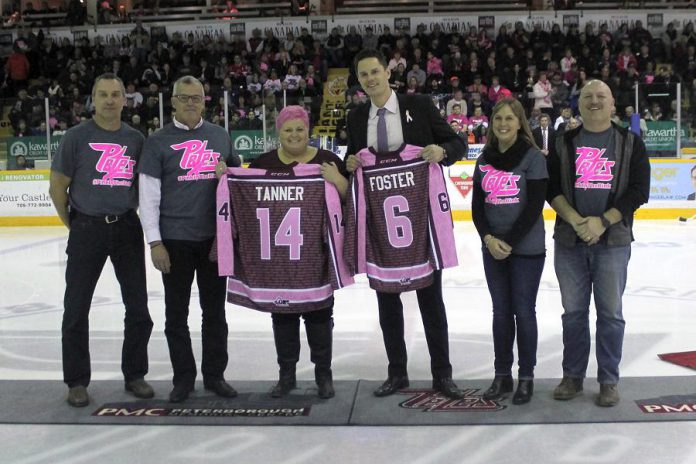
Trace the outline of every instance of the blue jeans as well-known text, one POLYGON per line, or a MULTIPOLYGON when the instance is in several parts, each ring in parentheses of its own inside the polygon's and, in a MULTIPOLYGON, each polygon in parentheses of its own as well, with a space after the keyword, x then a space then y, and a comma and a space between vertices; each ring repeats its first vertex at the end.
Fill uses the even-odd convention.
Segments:
POLYGON ((576 378, 585 378, 590 352, 589 308, 591 294, 593 294, 597 313, 596 338, 596 353, 598 365, 598 372, 597 376, 599 383, 614 384, 618 383, 625 323, 622 313, 622 296, 625 288, 627 276, 627 268, 631 252, 630 245, 622 246, 607 246, 602 243, 590 246, 580 242, 572 247, 565 247, 556 243, 554 264, 557 277, 559 282, 564 313, 562 317, 563 327, 563 366, 564 376, 576 378))
POLYGON ((484 249, 483 258, 485 274, 493 305, 493 332, 495 359, 494 364, 495 376, 510 376, 514 359, 513 348, 516 334, 517 336, 519 379, 533 380, 536 361, 537 341, 538 337, 535 307, 541 277, 545 261, 545 256, 525 257, 512 255, 503 260, 496 260, 484 249))

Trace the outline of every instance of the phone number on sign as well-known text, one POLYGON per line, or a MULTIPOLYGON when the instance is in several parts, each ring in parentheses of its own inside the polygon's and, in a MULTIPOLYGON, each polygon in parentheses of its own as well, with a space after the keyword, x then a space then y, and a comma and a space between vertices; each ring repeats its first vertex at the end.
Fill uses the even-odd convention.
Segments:
POLYGON ((19 208, 37 208, 52 207, 52 204, 49 202, 29 202, 25 203, 18 203, 15 205, 19 208))

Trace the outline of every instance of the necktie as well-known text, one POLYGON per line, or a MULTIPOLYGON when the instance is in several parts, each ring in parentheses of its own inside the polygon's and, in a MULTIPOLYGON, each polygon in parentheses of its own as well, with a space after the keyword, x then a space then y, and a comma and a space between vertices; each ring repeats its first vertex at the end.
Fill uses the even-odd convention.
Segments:
POLYGON ((377 110, 378 117, 377 128, 377 148, 378 152, 388 152, 389 148, 387 130, 385 114, 387 109, 381 108, 377 110))
POLYGON ((548 150, 548 137, 547 128, 544 128, 543 131, 543 148, 544 150, 548 150))

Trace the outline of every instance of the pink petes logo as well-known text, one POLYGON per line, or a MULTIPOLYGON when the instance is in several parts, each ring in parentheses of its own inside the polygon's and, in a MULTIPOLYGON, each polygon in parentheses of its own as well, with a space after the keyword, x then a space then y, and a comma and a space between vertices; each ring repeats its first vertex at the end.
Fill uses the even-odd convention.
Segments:
POLYGON ((520 199, 518 197, 520 190, 517 184, 521 176, 509 172, 498 170, 490 165, 481 165, 480 169, 484 174, 482 185, 483 190, 487 193, 486 202, 492 204, 504 204, 519 203, 520 199))
POLYGON ((215 179, 214 169, 221 154, 207 148, 208 141, 194 140, 190 140, 179 144, 171 145, 172 150, 184 150, 180 163, 181 168, 188 171, 186 175, 177 177, 179 181, 186 181, 204 179, 215 179))
POLYGON ((591 189, 611 189, 611 182, 613 178, 612 169, 615 164, 615 161, 610 161, 604 156, 606 149, 601 149, 590 147, 578 147, 576 151, 577 156, 576 163, 576 188, 591 189))
POLYGON ((96 170, 105 175, 100 179, 93 179, 93 185, 122 186, 130 187, 133 181, 135 161, 131 157, 124 155, 129 147, 111 143, 89 143, 90 148, 101 153, 100 158, 96 165, 96 170))

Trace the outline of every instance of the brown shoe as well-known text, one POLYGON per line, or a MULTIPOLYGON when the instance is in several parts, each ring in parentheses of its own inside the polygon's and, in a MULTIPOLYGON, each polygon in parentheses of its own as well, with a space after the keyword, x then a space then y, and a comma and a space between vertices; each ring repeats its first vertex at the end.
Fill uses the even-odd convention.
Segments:
POLYGON ((152 387, 143 379, 137 379, 126 383, 125 386, 125 391, 132 393, 135 397, 145 399, 154 398, 154 391, 152 387))
POLYGON ((554 389, 553 394, 554 399, 563 401, 572 399, 581 394, 583 390, 583 378, 576 378, 568 377, 564 376, 562 380, 558 386, 554 389))
POLYGON ((603 407, 612 407, 619 403, 620 398, 618 389, 618 385, 614 384, 600 384, 600 392, 596 399, 596 405, 603 407))
POLYGON ((89 403, 89 398, 86 387, 82 386, 77 386, 69 388, 68 394, 67 401, 71 406, 76 407, 86 407, 89 403))

